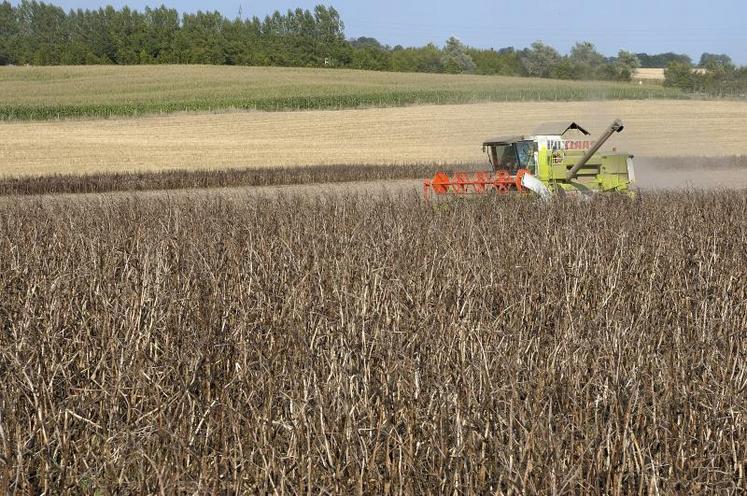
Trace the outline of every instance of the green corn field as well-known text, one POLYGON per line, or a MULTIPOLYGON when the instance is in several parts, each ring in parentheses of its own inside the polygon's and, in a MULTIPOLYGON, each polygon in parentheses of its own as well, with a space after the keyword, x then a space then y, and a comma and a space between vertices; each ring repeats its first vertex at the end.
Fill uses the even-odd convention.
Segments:
POLYGON ((369 72, 349 70, 207 66, 80 66, 76 67, 0 67, 0 120, 33 120, 125 116, 186 111, 258 110, 265 111, 281 111, 396 106, 426 104, 449 104, 512 101, 563 101, 625 99, 686 98, 684 93, 657 85, 641 85, 629 83, 563 81, 506 77, 369 72))

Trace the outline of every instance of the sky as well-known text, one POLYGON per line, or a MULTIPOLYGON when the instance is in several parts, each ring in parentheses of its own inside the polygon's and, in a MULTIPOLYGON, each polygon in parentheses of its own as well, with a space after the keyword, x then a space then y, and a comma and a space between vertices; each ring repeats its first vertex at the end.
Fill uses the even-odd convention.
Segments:
POLYGON ((193 12, 199 10, 218 10, 230 18, 237 17, 240 8, 245 17, 257 16, 261 18, 275 10, 310 8, 319 3, 335 6, 345 23, 347 37, 371 36, 388 45, 420 46, 432 41, 442 46, 447 38, 454 35, 468 45, 482 48, 525 47, 539 39, 566 54, 577 41, 592 41, 604 55, 615 55, 619 49, 652 54, 671 51, 690 55, 696 63, 703 52, 726 53, 738 64, 747 66, 747 0, 564 0, 465 0, 453 1, 431 0, 217 0, 208 1, 133 0, 44 0, 65 8, 96 8, 109 4, 118 7, 126 5, 141 10, 146 6, 157 6, 162 3, 181 12, 193 12))

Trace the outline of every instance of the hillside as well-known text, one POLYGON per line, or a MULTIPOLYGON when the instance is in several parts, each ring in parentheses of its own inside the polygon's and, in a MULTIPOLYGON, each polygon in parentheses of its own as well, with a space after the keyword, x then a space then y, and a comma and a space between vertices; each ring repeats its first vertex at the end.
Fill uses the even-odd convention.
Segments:
POLYGON ((444 104, 513 101, 575 101, 621 99, 684 98, 684 93, 655 85, 590 81, 586 82, 508 77, 376 72, 348 70, 215 66, 158 65, 154 66, 70 66, 48 67, 0 67, 0 120, 38 120, 77 117, 108 117, 184 111, 220 111, 232 109, 247 109, 268 111, 400 106, 416 104, 444 104))

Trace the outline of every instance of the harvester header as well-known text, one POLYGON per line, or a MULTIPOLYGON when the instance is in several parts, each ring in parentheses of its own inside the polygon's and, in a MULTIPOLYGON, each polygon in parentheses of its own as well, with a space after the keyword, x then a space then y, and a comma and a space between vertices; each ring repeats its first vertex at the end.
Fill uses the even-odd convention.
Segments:
POLYGON ((545 198, 557 193, 589 194, 603 192, 613 192, 628 193, 634 182, 633 155, 617 151, 599 152, 603 145, 615 134, 623 131, 625 125, 617 118, 596 140, 576 139, 566 136, 571 131, 585 137, 591 134, 578 123, 548 123, 538 126, 533 135, 517 135, 492 138, 484 141, 483 147, 493 170, 473 173, 461 172, 451 177, 441 172, 424 182, 424 193, 427 201, 431 194, 442 195, 446 194, 515 193, 532 192, 545 198))

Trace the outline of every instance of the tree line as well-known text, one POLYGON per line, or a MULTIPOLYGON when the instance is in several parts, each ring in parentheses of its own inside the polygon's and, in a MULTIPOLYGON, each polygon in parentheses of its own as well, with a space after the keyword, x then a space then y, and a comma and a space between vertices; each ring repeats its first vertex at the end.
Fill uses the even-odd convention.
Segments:
POLYGON ((0 64, 58 65, 63 64, 202 64, 320 66, 333 59, 343 61, 348 57, 349 47, 344 37, 343 24, 336 9, 318 6, 312 12, 300 9, 283 15, 277 12, 260 22, 259 18, 230 20, 217 12, 180 13, 164 6, 146 9, 142 12, 125 7, 119 10, 109 6, 95 10, 73 10, 66 12, 60 7, 35 1, 23 0, 15 7, 6 1, 0 4, 0 64))
POLYGON ((674 87, 690 92, 714 96, 736 96, 743 97, 747 96, 747 67, 737 67, 728 55, 704 53, 696 69, 690 61, 677 61, 670 63, 665 71, 665 86, 674 87))
MULTIPOLYGON (((311 10, 295 9, 282 13, 277 11, 263 19, 256 17, 230 19, 218 12, 179 13, 167 7, 145 8, 142 12, 125 7, 118 9, 109 6, 94 10, 65 10, 57 6, 33 0, 23 0, 15 7, 5 0, 0 5, 0 64, 34 65, 125 64, 209 64, 308 67, 334 67, 386 71, 446 73, 464 73, 570 79, 630 80, 638 67, 692 67, 692 60, 686 55, 670 53, 654 55, 621 51, 614 57, 605 57, 589 42, 578 42, 567 55, 562 55, 554 48, 539 41, 526 48, 480 49, 466 46, 455 37, 448 39, 442 48, 432 43, 421 47, 386 46, 373 38, 346 39, 343 22, 337 9, 320 5, 311 10)), ((672 86, 698 86, 696 75, 685 84, 668 77, 672 86)), ((730 60, 723 67, 734 67, 730 60)))
POLYGON ((0 4, 0 64, 60 65, 93 64, 170 64, 177 63, 313 67, 327 66, 386 71, 536 76, 569 79, 628 79, 639 63, 635 55, 623 52, 612 58, 603 57, 590 43, 578 43, 569 56, 562 56, 553 48, 540 42, 520 51, 511 47, 498 50, 467 47, 453 36, 441 47, 431 43, 422 47, 385 46, 373 38, 346 39, 343 22, 336 8, 319 5, 311 11, 300 9, 274 13, 264 18, 230 19, 217 12, 180 13, 167 7, 147 8, 142 12, 125 7, 119 10, 109 6, 95 10, 72 10, 68 12, 57 6, 35 1, 23 0, 15 7, 6 0, 0 4))

